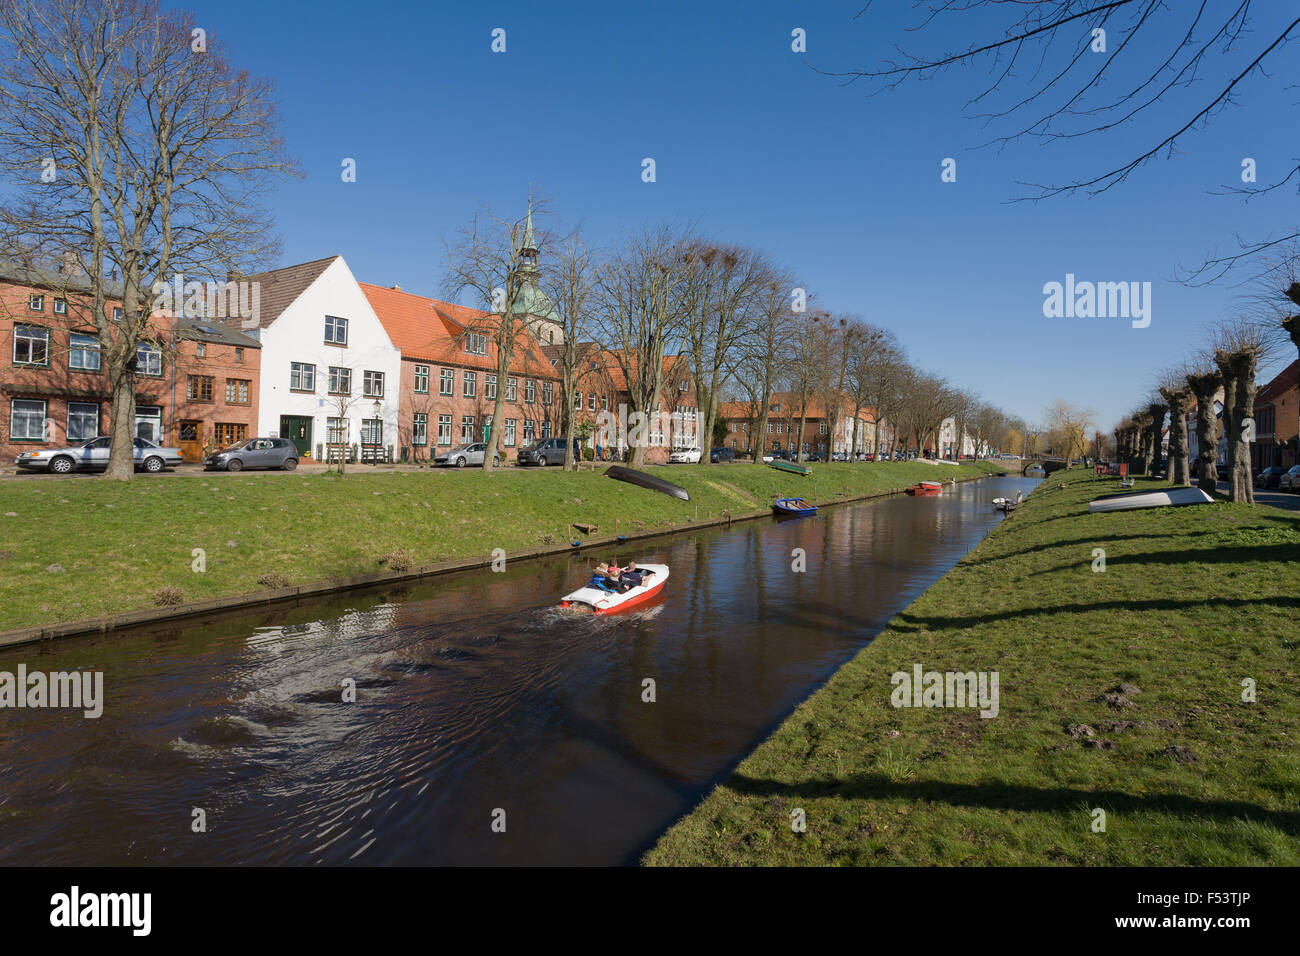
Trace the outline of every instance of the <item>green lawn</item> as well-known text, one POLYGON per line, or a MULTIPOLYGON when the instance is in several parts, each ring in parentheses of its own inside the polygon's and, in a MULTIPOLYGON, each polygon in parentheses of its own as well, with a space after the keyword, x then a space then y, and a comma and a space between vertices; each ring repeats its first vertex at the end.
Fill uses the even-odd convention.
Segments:
MULTIPOLYGON (((1200 507, 1089 515, 1086 502, 1118 485, 1076 470, 1049 478, 1015 513, 807 701, 690 814, 670 829, 644 861, 653 865, 1021 864, 1180 865, 1300 864, 1300 515, 1266 507, 1220 503, 1200 507), (997 671, 1000 676, 1000 715, 984 720, 971 709, 894 708, 890 675, 919 663, 928 671, 997 671), (1244 678, 1256 682, 1256 703, 1242 701, 1244 678), (1096 808, 1106 811, 1105 833, 1092 830, 1096 808), (1093 571, 1095 547, 1105 549, 1105 572, 1093 571), (806 813, 806 831, 793 832, 791 813, 806 813)), ((1138 478, 1138 489, 1164 484, 1138 478)))
POLYGON ((811 477, 790 476, 761 465, 678 466, 649 469, 689 488, 691 503, 602 477, 601 472, 506 469, 487 478, 478 470, 366 473, 362 466, 345 475, 213 475, 157 478, 141 475, 129 483, 51 476, 0 483, 0 630, 93 617, 150 607, 170 588, 170 601, 207 599, 265 589, 268 573, 294 586, 381 571, 385 555, 404 550, 413 566, 488 555, 497 547, 510 552, 568 540, 570 521, 599 525, 600 534, 628 533, 767 508, 774 495, 797 493, 823 501, 899 488, 925 478, 979 475, 990 466, 870 463, 814 465, 811 477), (194 548, 205 551, 206 571, 192 571, 194 548))

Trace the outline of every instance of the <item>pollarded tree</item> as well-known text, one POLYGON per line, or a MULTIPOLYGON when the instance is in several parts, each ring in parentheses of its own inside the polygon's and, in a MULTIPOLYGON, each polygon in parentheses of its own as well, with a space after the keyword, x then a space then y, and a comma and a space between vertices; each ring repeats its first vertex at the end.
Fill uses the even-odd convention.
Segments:
POLYGON ((1186 369, 1180 367, 1168 371, 1156 387, 1169 409, 1169 462, 1167 474, 1174 485, 1190 484, 1187 430, 1187 415, 1194 396, 1187 381, 1186 369))
POLYGON ((1253 409, 1256 391, 1256 376, 1260 362, 1269 355, 1273 330, 1252 318, 1237 318, 1223 321, 1214 328, 1213 359, 1223 378, 1224 396, 1224 435, 1227 441, 1227 454, 1229 497, 1231 501, 1254 502, 1250 447, 1254 439, 1253 409))
POLYGON ((1202 355, 1192 361, 1186 369, 1185 378, 1196 405, 1196 426, 1198 445, 1198 487, 1208 493, 1214 493, 1217 487, 1217 452, 1220 433, 1219 419, 1214 407, 1223 385, 1222 375, 1210 355, 1202 355))

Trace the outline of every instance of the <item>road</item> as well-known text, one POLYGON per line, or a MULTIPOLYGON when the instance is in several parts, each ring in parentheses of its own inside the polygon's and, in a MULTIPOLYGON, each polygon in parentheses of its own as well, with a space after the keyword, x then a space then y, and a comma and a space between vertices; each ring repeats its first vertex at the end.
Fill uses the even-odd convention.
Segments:
MULTIPOLYGON (((1300 511, 1300 494, 1289 492, 1282 492, 1275 490, 1267 491, 1256 489, 1255 494, 1256 503, 1293 511, 1300 511)), ((1217 490, 1226 495, 1229 489, 1227 483, 1219 482, 1217 490)))

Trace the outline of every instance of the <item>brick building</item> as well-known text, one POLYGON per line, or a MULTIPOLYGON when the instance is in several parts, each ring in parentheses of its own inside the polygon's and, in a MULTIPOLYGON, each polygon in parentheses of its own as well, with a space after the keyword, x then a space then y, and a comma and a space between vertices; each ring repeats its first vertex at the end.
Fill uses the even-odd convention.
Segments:
POLYGON ((502 426, 502 450, 510 453, 536 440, 560 434, 561 400, 559 378, 525 322, 518 322, 511 372, 503 383, 498 381, 496 345, 482 331, 486 312, 409 293, 397 288, 358 283, 401 356, 398 438, 402 456, 423 461, 456 444, 485 440, 499 390, 504 390, 506 404, 502 426))
MULTIPOLYGON (((801 442, 798 437, 800 417, 800 396, 790 392, 774 392, 769 400, 766 434, 762 436, 761 447, 764 452, 783 451, 798 455, 801 444, 803 454, 819 453, 826 456, 853 451, 875 454, 878 440, 874 412, 870 409, 856 410, 851 400, 843 398, 832 436, 826 401, 820 398, 809 398, 801 442), (855 411, 858 417, 857 447, 853 450, 855 411)), ((760 424, 761 408, 749 402, 734 401, 719 403, 719 417, 727 424, 726 446, 742 453, 752 450, 754 433, 760 424)))
POLYGON ((1272 466, 1290 467, 1297 463, 1297 443, 1300 436, 1300 360, 1293 362, 1264 386, 1258 389, 1253 408, 1255 423, 1255 441, 1252 447, 1253 466, 1255 473, 1272 466))
MULTIPOLYGON (((78 443, 108 432, 110 419, 111 391, 98 332, 91 316, 88 279, 82 275, 8 265, 0 266, 0 340, 8 358, 0 363, 0 456, 8 463, 21 452, 78 443)), ((199 461, 205 448, 225 445, 255 432, 260 359, 258 342, 219 322, 153 313, 137 352, 135 433, 140 437, 181 448, 186 460, 199 461)), ((121 288, 109 286, 109 313, 121 318, 121 288)))

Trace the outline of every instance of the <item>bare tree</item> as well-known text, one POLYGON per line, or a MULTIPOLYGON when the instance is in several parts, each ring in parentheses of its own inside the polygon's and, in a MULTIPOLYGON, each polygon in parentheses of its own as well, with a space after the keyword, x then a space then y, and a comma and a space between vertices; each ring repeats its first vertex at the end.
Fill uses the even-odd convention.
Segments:
MULTIPOLYGON (((622 373, 628 391, 632 414, 639 417, 644 428, 646 416, 657 415, 665 379, 664 358, 669 348, 678 345, 688 317, 683 292, 687 277, 684 252, 690 236, 666 225, 631 234, 598 279, 597 286, 602 312, 606 319, 614 362, 622 373)), ((644 461, 645 441, 631 441, 629 464, 639 468, 644 461)))
MULTIPOLYGON (((462 230, 456 248, 448 250, 449 271, 447 280, 453 299, 468 294, 485 316, 468 322, 458 336, 477 349, 479 335, 495 360, 498 383, 506 383, 521 339, 528 336, 521 314, 529 286, 536 286, 538 275, 536 264, 539 248, 532 220, 534 209, 545 205, 530 195, 526 217, 518 219, 503 219, 483 210, 462 230)), ((505 407, 505 387, 498 387, 489 426, 482 468, 489 475, 500 457, 505 407)))
POLYGON ((1076 455, 1081 457, 1086 453, 1090 432, 1093 428, 1095 414, 1092 410, 1075 406, 1064 400, 1057 400, 1047 410, 1046 419, 1053 436, 1054 451, 1063 455, 1067 467, 1076 455))
POLYGON ((751 449, 755 463, 761 460, 770 413, 770 401, 777 384, 788 375, 791 356, 790 345, 798 314, 792 310, 793 277, 774 270, 767 283, 755 290, 754 317, 747 332, 738 343, 738 356, 733 378, 747 395, 751 409, 755 431, 751 438, 751 449))
POLYGON ((596 253, 575 229, 561 240, 550 244, 550 264, 544 285, 562 331, 556 366, 561 378, 562 427, 565 440, 565 469, 577 469, 573 451, 577 422, 573 401, 577 388, 581 364, 599 351, 599 343, 590 339, 595 326, 590 320, 596 297, 596 280, 599 264, 596 253))
POLYGON ((1219 322, 1213 332, 1213 360, 1222 376, 1224 392, 1223 428, 1227 443, 1229 500, 1254 503, 1251 468, 1250 445, 1253 440, 1253 409, 1256 391, 1256 374, 1261 360, 1270 354, 1270 330, 1252 318, 1237 318, 1219 322))
POLYGON ((1187 426, 1187 417, 1194 395, 1187 379, 1187 368, 1178 367, 1164 373, 1156 388, 1166 403, 1169 413, 1169 463, 1166 473, 1174 485, 1186 485, 1190 483, 1187 426))
POLYGON ((1211 356, 1203 355, 1193 360, 1186 369, 1185 379, 1196 403, 1198 454, 1198 487, 1208 493, 1214 493, 1217 487, 1217 449, 1219 437, 1219 422, 1214 407, 1214 402, 1223 384, 1222 375, 1211 356))
POLYGON ((8 0, 0 6, 0 168, 15 186, 13 198, 0 209, 0 249, 37 249, 56 261, 74 260, 88 280, 93 318, 110 382, 112 451, 106 478, 128 480, 132 477, 137 345, 147 337, 157 289, 170 288, 177 275, 218 276, 265 259, 277 248, 259 199, 277 176, 295 171, 281 147, 270 85, 230 66, 215 38, 198 31, 190 14, 162 14, 151 0, 8 0), (122 318, 115 323, 106 308, 111 270, 121 277, 122 318))

